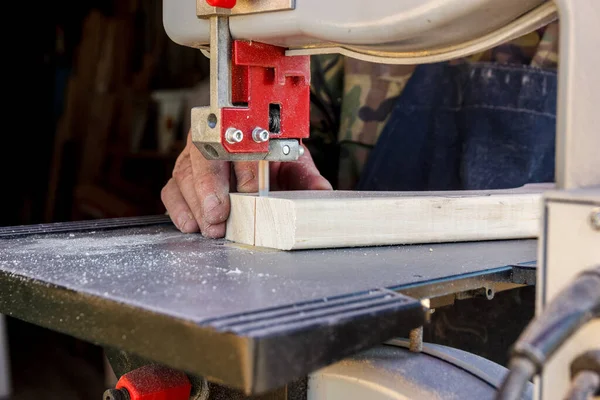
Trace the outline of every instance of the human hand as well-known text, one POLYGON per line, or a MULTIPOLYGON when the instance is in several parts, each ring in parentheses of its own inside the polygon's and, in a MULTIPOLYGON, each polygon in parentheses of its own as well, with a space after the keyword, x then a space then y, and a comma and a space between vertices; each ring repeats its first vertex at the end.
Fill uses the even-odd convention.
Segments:
MULTIPOLYGON (((172 177, 162 189, 161 198, 173 222, 179 230, 185 233, 201 232, 205 237, 218 238, 225 236, 225 225, 230 209, 229 191, 249 193, 258 192, 258 162, 234 162, 206 160, 192 142, 190 133, 188 135, 186 146, 176 161, 172 177)), ((308 151, 305 151, 297 162, 270 162, 270 190, 332 190, 332 186, 318 171, 308 151)))

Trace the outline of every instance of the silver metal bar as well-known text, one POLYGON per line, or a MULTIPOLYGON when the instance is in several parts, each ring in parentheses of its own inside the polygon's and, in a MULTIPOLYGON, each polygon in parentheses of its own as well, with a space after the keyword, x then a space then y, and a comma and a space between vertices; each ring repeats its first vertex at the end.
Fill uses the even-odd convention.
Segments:
POLYGON ((226 154, 222 141, 221 133, 222 129, 221 122, 221 107, 232 107, 231 94, 231 45, 232 41, 229 30, 229 22, 227 17, 215 15, 210 18, 210 75, 209 79, 210 89, 210 106, 193 108, 191 117, 192 125, 192 141, 207 159, 217 159, 222 158, 222 154, 226 154))
POLYGON ((211 38, 210 45, 210 103, 212 111, 216 113, 222 107, 232 107, 231 96, 231 40, 228 17, 218 16, 212 16, 210 19, 210 34, 211 38))

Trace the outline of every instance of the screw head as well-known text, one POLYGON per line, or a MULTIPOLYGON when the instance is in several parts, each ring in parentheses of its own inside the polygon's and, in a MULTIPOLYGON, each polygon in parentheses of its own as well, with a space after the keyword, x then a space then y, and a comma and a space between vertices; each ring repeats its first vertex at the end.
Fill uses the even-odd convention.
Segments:
POLYGON ((289 146, 288 145, 284 145, 282 149, 283 154, 285 155, 289 155, 289 154, 291 150, 289 146))
POLYGON ((269 136, 270 136, 268 131, 260 127, 256 127, 253 131, 252 134, 253 140, 258 143, 263 143, 269 140, 269 136))
POLYGON ((593 229, 600 231, 600 207, 598 208, 594 208, 591 213, 590 216, 590 223, 593 229))
POLYGON ((243 135, 242 131, 236 128, 232 127, 228 128, 225 134, 225 138, 227 142, 231 144, 240 143, 243 139, 243 135))

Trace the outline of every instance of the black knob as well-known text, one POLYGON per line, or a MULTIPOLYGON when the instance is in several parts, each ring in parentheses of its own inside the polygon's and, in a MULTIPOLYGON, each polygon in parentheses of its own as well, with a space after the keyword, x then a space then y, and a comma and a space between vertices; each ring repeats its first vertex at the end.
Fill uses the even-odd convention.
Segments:
POLYGON ((130 398, 129 394, 127 390, 123 388, 124 389, 109 389, 104 392, 102 400, 130 400, 130 398))

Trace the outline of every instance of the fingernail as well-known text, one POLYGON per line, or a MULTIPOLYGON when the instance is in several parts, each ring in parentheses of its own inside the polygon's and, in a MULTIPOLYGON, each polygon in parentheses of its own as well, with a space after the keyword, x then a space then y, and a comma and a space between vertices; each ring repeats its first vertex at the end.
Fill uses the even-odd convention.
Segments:
POLYGON ((220 205, 221 203, 220 199, 214 194, 211 194, 206 197, 203 202, 203 206, 204 212, 205 214, 210 212, 220 205))

